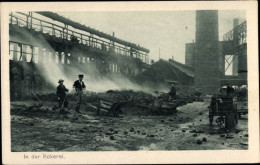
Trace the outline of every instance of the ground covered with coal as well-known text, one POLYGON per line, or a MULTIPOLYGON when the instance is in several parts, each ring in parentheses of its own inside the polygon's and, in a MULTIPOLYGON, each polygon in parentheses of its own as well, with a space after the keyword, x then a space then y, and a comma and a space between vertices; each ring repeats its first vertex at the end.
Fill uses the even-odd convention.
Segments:
MULTIPOLYGON (((149 109, 144 109, 139 106, 135 106, 133 100, 138 97, 130 98, 131 102, 122 108, 122 113, 116 117, 102 113, 98 115, 95 109, 88 105, 96 101, 96 95, 92 94, 88 96, 89 102, 81 106, 81 114, 74 113, 75 102, 73 96, 70 96, 70 100, 69 108, 62 112, 56 107, 57 103, 53 101, 54 97, 49 96, 45 98, 41 97, 40 99, 45 101, 40 102, 36 100, 16 101, 11 101, 11 149, 13 152, 52 151, 123 151, 149 150, 226 150, 224 149, 235 150, 248 149, 248 125, 247 115, 243 115, 241 119, 238 120, 238 124, 235 130, 230 131, 218 126, 214 122, 212 127, 209 126, 208 109, 210 98, 205 98, 203 102, 191 102, 178 107, 176 112, 170 115, 161 115, 149 113, 149 109)), ((143 93, 139 93, 140 97, 145 98, 143 102, 148 101, 154 97, 143 93)), ((114 90, 102 95, 109 94, 111 99, 111 92, 115 94, 114 90)), ((127 95, 119 99, 129 100, 127 95)))

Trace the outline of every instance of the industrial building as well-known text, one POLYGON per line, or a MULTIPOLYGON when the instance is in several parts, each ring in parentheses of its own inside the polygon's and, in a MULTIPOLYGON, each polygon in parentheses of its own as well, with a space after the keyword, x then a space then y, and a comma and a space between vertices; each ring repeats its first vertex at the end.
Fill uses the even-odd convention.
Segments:
MULTIPOLYGON (((40 93, 52 90, 53 84, 46 80, 49 78, 42 72, 45 72, 41 69, 50 66, 58 66, 68 75, 74 74, 69 71, 73 68, 77 68, 83 72, 88 72, 91 68, 95 67, 101 75, 119 74, 124 76, 130 78, 140 73, 148 67, 149 63, 149 50, 138 45, 117 38, 113 35, 110 35, 78 23, 52 12, 29 12, 29 14, 18 12, 12 12, 9 16, 9 46, 10 68, 10 79, 11 99, 20 99, 30 95, 33 93, 40 93)), ((52 72, 56 72, 55 68, 52 72)))
POLYGON ((222 85, 226 85, 226 84, 239 86, 243 85, 247 85, 247 43, 246 39, 247 37, 246 20, 240 24, 238 23, 238 19, 234 19, 234 28, 223 36, 223 41, 219 41, 218 20, 218 11, 209 10, 205 11, 196 11, 196 41, 192 43, 186 43, 185 54, 185 65, 193 68, 195 72, 195 86, 205 87, 204 88, 206 91, 213 92, 222 85))

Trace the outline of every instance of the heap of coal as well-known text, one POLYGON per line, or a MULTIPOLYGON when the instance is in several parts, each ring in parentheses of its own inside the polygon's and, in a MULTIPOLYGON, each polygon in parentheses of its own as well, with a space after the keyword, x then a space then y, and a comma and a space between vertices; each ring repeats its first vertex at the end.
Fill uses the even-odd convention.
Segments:
MULTIPOLYGON (((104 100, 109 101, 113 103, 124 102, 123 106, 120 109, 120 114, 123 115, 169 115, 177 112, 177 107, 200 100, 203 101, 200 96, 202 95, 195 90, 191 91, 191 89, 183 88, 184 89, 178 88, 179 91, 175 99, 169 97, 168 93, 159 93, 157 90, 150 94, 141 91, 125 90, 109 90, 105 92, 101 93, 90 92, 86 91, 83 95, 83 103, 80 109, 85 113, 92 115, 97 115, 98 105, 100 100, 104 100), (189 90, 189 92, 186 91, 189 90)), ((38 95, 33 98, 25 103, 11 103, 11 114, 28 115, 44 116, 46 117, 51 116, 55 113, 59 112, 56 93, 48 93, 46 94, 38 95)), ((75 110, 74 109, 76 105, 76 97, 74 93, 69 93, 67 97, 69 102, 69 107, 66 111, 70 114, 73 114, 75 110)), ((108 113, 101 112, 100 116, 101 115, 105 115, 108 113)))

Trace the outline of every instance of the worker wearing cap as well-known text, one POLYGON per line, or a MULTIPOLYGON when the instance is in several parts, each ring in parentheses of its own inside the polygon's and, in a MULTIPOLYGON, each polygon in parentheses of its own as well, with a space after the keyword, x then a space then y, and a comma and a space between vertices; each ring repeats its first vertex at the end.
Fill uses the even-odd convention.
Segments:
POLYGON ((79 79, 80 80, 76 80, 73 85, 74 90, 75 89, 77 97, 78 97, 78 102, 76 108, 76 112, 80 113, 80 111, 79 111, 82 100, 82 97, 83 91, 86 87, 83 81, 83 79, 84 75, 78 75, 79 79))
POLYGON ((70 91, 65 87, 64 83, 63 85, 64 80, 61 79, 58 81, 59 85, 57 88, 56 95, 57 93, 59 106, 61 108, 65 107, 68 108, 68 102, 66 98, 66 92, 70 91))

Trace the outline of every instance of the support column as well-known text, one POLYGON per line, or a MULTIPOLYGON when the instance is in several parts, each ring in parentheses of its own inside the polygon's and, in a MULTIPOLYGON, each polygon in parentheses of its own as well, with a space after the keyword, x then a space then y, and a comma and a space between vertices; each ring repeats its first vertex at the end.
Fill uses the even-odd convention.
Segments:
POLYGON ((42 63, 43 59, 43 51, 42 47, 39 47, 38 50, 39 50, 38 57, 38 63, 42 63))
POLYGON ((68 64, 68 44, 67 43, 69 42, 66 42, 66 47, 64 53, 64 64, 68 64))
MULTIPOLYGON (((232 67, 232 75, 238 75, 238 55, 236 51, 234 54, 234 57, 232 67)), ((238 45, 238 40, 237 35, 238 37, 238 32, 236 29, 233 33, 233 41, 236 43, 233 45, 238 45)), ((237 18, 233 20, 233 26, 234 30, 236 26, 237 27, 239 23, 239 19, 237 18)))
POLYGON ((21 50, 22 58, 21 58, 23 62, 26 62, 26 58, 27 56, 26 51, 27 53, 26 49, 27 51, 27 45, 22 45, 21 48, 22 46, 21 50))
POLYGON ((240 79, 248 80, 247 79, 247 45, 245 44, 241 49, 238 55, 238 67, 239 65, 238 70, 241 72, 238 75, 240 79))
POLYGON ((17 53, 19 47, 18 44, 14 43, 13 46, 14 44, 13 53, 13 60, 16 61, 18 60, 17 56, 19 55, 17 55, 18 51, 17 53))
POLYGON ((61 64, 62 64, 62 52, 58 52, 58 63, 61 64))

